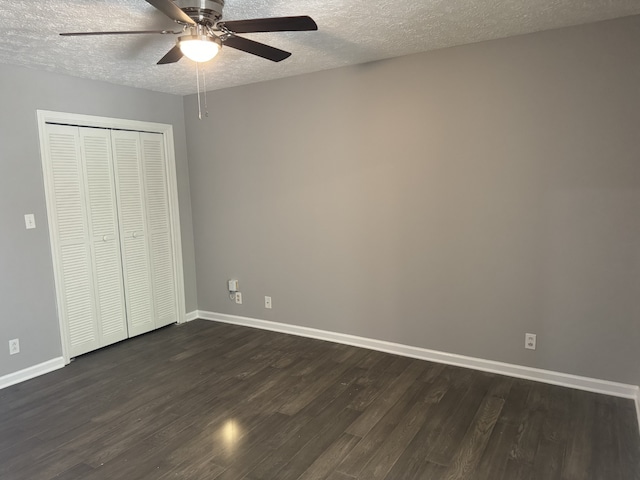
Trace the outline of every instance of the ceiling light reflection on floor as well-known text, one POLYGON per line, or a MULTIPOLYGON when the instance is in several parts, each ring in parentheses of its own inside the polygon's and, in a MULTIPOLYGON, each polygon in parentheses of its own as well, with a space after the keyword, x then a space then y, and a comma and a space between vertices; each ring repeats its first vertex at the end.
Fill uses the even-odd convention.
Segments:
POLYGON ((221 430, 222 437, 224 444, 225 448, 231 453, 233 452, 238 443, 238 441, 241 435, 241 429, 237 421, 233 419, 229 419, 223 426, 221 430))

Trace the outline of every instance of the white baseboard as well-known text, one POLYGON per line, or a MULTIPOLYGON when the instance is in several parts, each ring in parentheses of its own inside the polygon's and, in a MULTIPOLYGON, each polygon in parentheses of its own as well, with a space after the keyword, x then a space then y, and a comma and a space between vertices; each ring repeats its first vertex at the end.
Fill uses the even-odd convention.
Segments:
POLYGON ((36 377, 64 367, 65 363, 63 357, 58 357, 53 359, 4 376, 0 377, 0 389, 2 389, 10 386, 36 377))
POLYGON ((432 350, 390 342, 311 328, 251 318, 198 310, 197 317, 201 319, 251 327, 350 345, 438 363, 453 365, 488 372, 561 386, 619 397, 634 399, 638 413, 638 418, 640 426, 640 387, 633 385, 614 382, 524 366, 477 358, 432 350))
POLYGON ((189 312, 185 314, 184 321, 185 323, 188 322, 192 321, 199 318, 197 309, 196 311, 189 312))

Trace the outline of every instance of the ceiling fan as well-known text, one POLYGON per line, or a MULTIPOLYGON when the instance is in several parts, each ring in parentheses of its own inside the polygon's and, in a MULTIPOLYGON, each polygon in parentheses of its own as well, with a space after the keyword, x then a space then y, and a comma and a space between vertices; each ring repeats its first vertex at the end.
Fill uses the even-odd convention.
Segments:
POLYGON ((159 64, 175 63, 185 56, 197 62, 205 62, 211 60, 219 51, 223 45, 239 50, 276 62, 282 61, 292 54, 274 47, 238 36, 239 33, 294 31, 309 31, 318 29, 317 24, 310 16, 279 17, 228 21, 222 21, 223 0, 146 0, 146 1, 183 27, 180 31, 164 30, 84 32, 61 33, 62 36, 80 36, 138 34, 170 34, 179 35, 175 46, 156 63, 159 64))

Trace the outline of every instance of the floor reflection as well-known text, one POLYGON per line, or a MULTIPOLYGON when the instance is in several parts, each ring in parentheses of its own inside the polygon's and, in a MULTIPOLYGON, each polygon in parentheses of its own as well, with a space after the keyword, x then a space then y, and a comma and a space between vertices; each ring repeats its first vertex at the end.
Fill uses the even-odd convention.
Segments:
POLYGON ((233 454, 238 444, 238 442, 241 436, 241 428, 238 422, 234 418, 226 421, 221 430, 221 434, 224 446, 227 453, 233 454))

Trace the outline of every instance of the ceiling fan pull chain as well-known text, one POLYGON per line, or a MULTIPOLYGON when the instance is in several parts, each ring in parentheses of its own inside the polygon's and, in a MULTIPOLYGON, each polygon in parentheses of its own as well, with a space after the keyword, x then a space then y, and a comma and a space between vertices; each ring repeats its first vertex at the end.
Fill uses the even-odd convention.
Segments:
POLYGON ((198 106, 198 114, 200 121, 202 118, 201 106, 200 91, 200 87, 199 70, 199 66, 198 62, 195 62, 196 66, 196 80, 197 86, 198 106))
POLYGON ((207 96, 206 77, 206 69, 204 69, 203 72, 203 85, 204 101, 205 113, 205 117, 208 117, 209 115, 207 101, 207 96))

